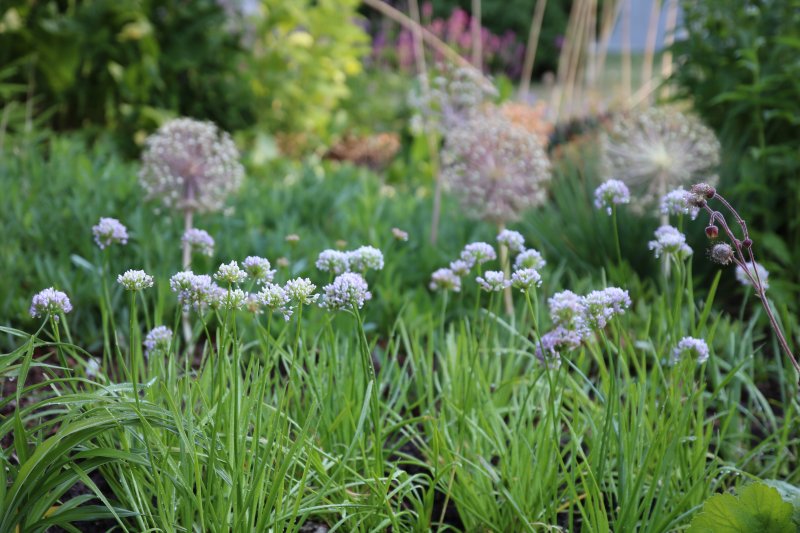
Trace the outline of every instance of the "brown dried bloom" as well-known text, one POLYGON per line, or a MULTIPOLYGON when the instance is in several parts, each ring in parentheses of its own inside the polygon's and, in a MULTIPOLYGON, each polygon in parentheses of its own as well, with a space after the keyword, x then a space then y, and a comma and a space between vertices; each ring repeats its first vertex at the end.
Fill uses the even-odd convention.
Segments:
MULTIPOLYGON (((607 177, 621 180, 631 188, 640 208, 651 203, 672 189, 694 181, 700 176, 706 177, 719 163, 720 144, 713 132, 695 116, 685 114, 673 107, 652 107, 640 112, 634 112, 617 115, 601 136, 602 166, 607 177)), ((715 181, 715 177, 709 179, 715 181)))
POLYGON ((191 211, 209 212, 222 209, 226 198, 240 187, 245 172, 239 161, 239 153, 229 134, 220 130, 212 122, 203 122, 187 118, 181 118, 167 122, 154 134, 147 138, 145 150, 142 155, 142 167, 139 174, 140 182, 149 198, 159 198, 167 207, 191 211))
POLYGON ((544 148, 548 145, 550 136, 554 130, 554 124, 546 118, 547 105, 543 102, 538 102, 534 105, 530 105, 520 102, 506 101, 499 107, 500 111, 509 121, 536 136, 544 148))
POLYGON ((517 220, 525 209, 541 205, 546 199, 546 187, 551 178, 550 163, 538 139, 523 129, 516 126, 495 110, 489 109, 448 132, 442 154, 443 169, 441 174, 449 188, 459 197, 464 208, 470 216, 499 224, 517 220))

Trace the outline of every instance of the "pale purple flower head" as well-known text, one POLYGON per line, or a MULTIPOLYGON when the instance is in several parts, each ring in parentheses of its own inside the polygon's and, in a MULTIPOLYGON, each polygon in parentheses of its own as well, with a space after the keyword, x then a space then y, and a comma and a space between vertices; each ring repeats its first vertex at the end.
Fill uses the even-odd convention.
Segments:
POLYGON ((486 271, 484 275, 476 278, 476 281, 482 289, 488 292, 492 292, 504 290, 505 288, 510 286, 511 282, 505 279, 505 274, 501 271, 486 271))
POLYGON ((516 253, 522 252, 524 249, 525 240, 521 233, 512 230, 504 229, 497 235, 497 241, 499 244, 507 246, 510 251, 516 253))
POLYGON ((582 297, 569 290, 565 290, 555 294, 548 299, 551 320, 555 326, 560 326, 566 329, 574 330, 579 328, 582 324, 584 309, 584 303, 582 297))
POLYGON ((656 240, 648 242, 649 249, 654 251, 655 257, 658 258, 662 256, 668 257, 673 256, 680 260, 684 260, 691 256, 694 251, 686 243, 686 239, 685 235, 675 228, 668 225, 663 225, 655 231, 656 240))
POLYGON ((449 266, 449 270, 454 274, 459 277, 464 277, 468 275, 471 270, 471 265, 465 261, 461 259, 456 260, 451 262, 449 266))
POLYGON ((578 349, 581 345, 584 339, 581 331, 565 328, 557 325, 554 329, 542 335, 540 341, 536 343, 535 356, 541 361, 551 367, 558 367, 560 364, 561 351, 570 351, 578 349))
POLYGON ((182 237, 182 242, 188 244, 193 249, 204 255, 211 257, 214 251, 215 242, 208 232, 204 230, 196 228, 188 228, 182 237))
POLYGON ((514 287, 519 289, 523 292, 527 292, 534 287, 541 286, 542 280, 541 275, 535 269, 529 268, 515 270, 511 277, 511 283, 514 287))
POLYGON ((397 240, 405 242, 408 241, 409 235, 407 232, 395 227, 391 229, 393 237, 397 240))
POLYGON ((460 292, 462 284, 461 277, 452 270, 447 268, 440 268, 432 273, 429 285, 430 290, 436 291, 439 290, 450 290, 454 292, 460 292))
POLYGON ((314 294, 316 287, 308 278, 296 278, 286 282, 284 289, 292 302, 301 305, 308 305, 316 301, 320 294, 314 294))
POLYGON ((584 323, 589 327, 593 329, 603 329, 614 316, 624 314, 625 310, 631 306, 631 300, 627 291, 613 286, 605 289, 593 291, 583 297, 584 323))
POLYGON ((246 272, 240 268, 236 261, 232 261, 227 264, 220 264, 217 273, 214 274, 214 278, 218 281, 230 284, 237 284, 246 281, 247 277, 247 272, 246 272))
POLYGON ((119 275, 117 279, 118 283, 123 286, 124 289, 131 291, 140 291, 152 287, 154 283, 154 278, 141 270, 128 270, 123 274, 119 275))
POLYGON ((71 302, 65 293, 50 287, 39 292, 33 297, 29 312, 32 318, 46 317, 51 316, 58 320, 60 313, 69 313, 72 309, 71 302))
POLYGON ((112 244, 117 243, 124 245, 127 244, 128 238, 127 228, 115 218, 101 217, 97 225, 93 226, 92 230, 96 244, 101 250, 112 244))
POLYGON ((173 333, 171 329, 165 326, 158 326, 150 331, 146 336, 144 340, 145 354, 146 358, 152 355, 166 355, 169 351, 173 336, 173 333))
POLYGON ((611 215, 613 206, 630 203, 631 198, 629 189, 623 182, 613 179, 609 179, 596 188, 594 204, 597 209, 605 209, 609 215, 611 215))
POLYGON ((330 249, 326 249, 319 254, 315 264, 318 269, 324 271, 337 275, 349 271, 349 258, 347 253, 338 250, 330 249))
POLYGON ((215 298, 211 305, 228 311, 234 311, 242 309, 248 302, 248 293, 238 288, 227 289, 222 288, 218 288, 214 293, 215 298))
POLYGON ((361 309, 365 302, 371 299, 372 296, 368 289, 368 285, 363 276, 357 273, 347 272, 337 276, 332 283, 327 285, 323 288, 324 294, 320 305, 323 307, 333 311, 356 308, 361 309))
POLYGON ((470 266, 470 269, 477 264, 482 264, 497 258, 496 252, 492 246, 484 242, 476 242, 467 244, 460 254, 460 259, 470 266))
POLYGON ((691 358, 696 360, 699 365, 707 361, 709 357, 709 348, 707 344, 704 340, 691 337, 683 337, 673 351, 672 358, 673 365, 677 363, 683 358, 691 358))
POLYGON ((292 314, 290 307, 290 297, 284 289, 278 285, 271 283, 266 283, 259 292, 257 296, 262 305, 274 312, 279 312, 287 322, 292 314))
MULTIPOLYGON (((759 279, 764 290, 768 289, 769 285, 768 281, 769 273, 761 264, 747 261, 743 264, 755 279, 757 274, 757 279, 759 279)), ((737 281, 743 285, 752 287, 753 284, 750 278, 742 267, 743 266, 737 266, 735 274, 737 281)))
POLYGON ((362 273, 369 269, 376 270, 381 270, 384 266, 384 258, 382 252, 378 249, 371 246, 362 246, 357 249, 347 253, 349 270, 362 273))
POLYGON ((259 284, 269 283, 273 281, 276 271, 272 269, 269 260, 255 256, 249 256, 241 263, 248 276, 254 281, 259 284))
POLYGON ((203 310, 209 303, 209 299, 216 291, 217 286, 213 282, 210 276, 206 275, 197 275, 190 271, 184 271, 177 273, 170 278, 170 287, 171 291, 177 294, 179 304, 185 309, 193 308, 199 311, 203 310))
POLYGON ((528 249, 521 252, 515 259, 514 268, 517 270, 527 268, 531 268, 538 271, 542 269, 547 264, 540 253, 534 249, 528 249))
POLYGON ((660 213, 667 215, 676 215, 689 214, 694 221, 699 213, 699 207, 689 204, 690 193, 682 188, 678 188, 662 196, 660 203, 660 213))

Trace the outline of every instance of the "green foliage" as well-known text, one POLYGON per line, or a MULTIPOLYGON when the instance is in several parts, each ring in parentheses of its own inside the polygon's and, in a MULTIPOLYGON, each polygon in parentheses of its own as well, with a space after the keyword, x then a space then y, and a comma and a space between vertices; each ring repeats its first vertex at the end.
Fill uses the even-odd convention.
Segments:
POLYGON ((248 84, 242 80, 240 70, 244 56, 240 31, 233 29, 220 5, 213 0, 171 1, 94 0, 89 2, 30 2, 14 0, 0 14, 6 22, 0 29, 0 63, 8 64, 15 61, 28 66, 17 78, 17 83, 27 83, 30 69, 30 87, 39 98, 35 103, 38 111, 54 108, 51 124, 59 130, 91 126, 107 127, 119 133, 123 143, 129 143, 137 130, 151 128, 172 115, 188 115, 213 120, 226 130, 238 129, 254 123, 254 103, 248 84))
POLYGON ((347 79, 361 72, 361 58, 368 52, 368 36, 356 23, 358 0, 262 0, 262 14, 255 19, 256 39, 250 67, 254 73, 253 89, 260 102, 259 122, 271 133, 299 133, 311 137, 303 140, 313 146, 315 140, 326 137, 338 103, 348 95, 347 79))
POLYGON ((793 0, 780 2, 756 1, 732 4, 723 0, 682 3, 685 19, 686 38, 675 43, 675 53, 682 66, 675 71, 673 82, 679 89, 679 96, 691 99, 697 112, 718 134, 722 143, 721 191, 744 213, 754 240, 766 252, 759 258, 771 272, 774 297, 796 313, 798 300, 787 296, 800 289, 800 272, 796 267, 800 258, 800 219, 797 208, 800 195, 798 144, 800 140, 800 64, 797 60, 800 50, 797 28, 800 24, 800 2, 793 0))
POLYGON ((791 503, 784 501, 778 490, 762 483, 753 483, 740 489, 737 496, 728 493, 714 495, 705 502, 701 511, 692 521, 688 533, 744 533, 748 532, 781 533, 797 531, 798 525, 792 519, 794 509, 791 503))

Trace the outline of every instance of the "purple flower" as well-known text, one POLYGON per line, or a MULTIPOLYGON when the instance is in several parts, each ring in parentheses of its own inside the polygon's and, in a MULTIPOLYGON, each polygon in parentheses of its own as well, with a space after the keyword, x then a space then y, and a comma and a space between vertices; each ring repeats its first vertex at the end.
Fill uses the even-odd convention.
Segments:
POLYGON ((505 279, 505 274, 501 271, 486 271, 482 277, 480 276, 475 279, 482 289, 488 292, 493 292, 500 291, 510 286, 511 282, 505 279))
POLYGON ((440 268, 432 273, 429 287, 431 291, 444 290, 450 290, 456 292, 460 292, 462 283, 461 282, 461 277, 452 270, 447 268, 440 268))
POLYGON ((190 245, 193 249, 197 249, 201 253, 209 257, 213 255, 215 243, 214 239, 205 230, 194 228, 189 228, 182 237, 182 242, 190 245))
POLYGON ((690 214, 692 220, 695 220, 699 212, 699 207, 689 204, 690 193, 682 188, 678 188, 662 196, 660 203, 660 210, 662 214, 671 215, 690 214))
POLYGON ((511 278, 511 283, 515 288, 519 288, 523 292, 527 292, 532 288, 536 286, 541 286, 542 281, 541 276, 535 269, 529 268, 515 270, 511 278))
POLYGON ((492 246, 484 242, 474 242, 465 246, 459 258, 471 267, 477 264, 482 264, 497 258, 496 252, 492 246))
POLYGON ((58 321, 60 313, 69 313, 72 309, 71 302, 65 293, 51 287, 38 292, 32 299, 31 307, 29 311, 32 318, 36 318, 52 316, 58 321))
POLYGON ((682 358, 691 358, 696 359, 697 363, 701 364, 707 361, 709 357, 709 348, 707 344, 704 340, 691 337, 684 337, 681 340, 673 351, 673 356, 672 358, 673 364, 677 364, 682 358))
POLYGON ((662 255, 667 257, 674 256, 682 261, 692 255, 693 251, 686 243, 686 239, 684 235, 674 227, 667 225, 663 225, 655 231, 656 240, 648 242, 649 249, 653 250, 657 259, 662 255))
POLYGON ((326 249, 319 254, 315 264, 318 269, 324 271, 332 273, 336 275, 341 274, 348 271, 349 267, 349 259, 347 253, 338 250, 326 249))
POLYGON ((610 179, 599 186, 595 191, 595 199, 594 204, 597 209, 605 208, 609 216, 612 214, 612 206, 630 203, 630 193, 628 187, 622 182, 618 180, 610 179))
POLYGON ((579 328, 582 324, 584 309, 584 303, 582 297, 569 290, 566 290, 555 294, 548 300, 548 304, 550 311, 550 316, 554 325, 573 330, 579 328))
POLYGON ((357 272, 364 272, 368 269, 377 270, 383 269, 384 265, 384 260, 382 252, 378 249, 371 246, 360 246, 356 251, 347 252, 349 270, 357 272))
POLYGON ((532 249, 528 249, 521 252, 515 259, 514 268, 517 270, 527 268, 531 268, 536 270, 540 270, 547 264, 540 253, 536 250, 532 249))
POLYGON ((257 295, 258 299, 262 304, 273 312, 277 312, 283 315, 284 319, 288 321, 292 313, 289 307, 290 303, 290 297, 284 289, 278 285, 271 283, 266 283, 257 295))
MULTIPOLYGON (((458 259, 459 260, 452 261, 449 266, 452 273, 459 277, 464 277, 469 274, 471 269, 471 265, 464 260, 458 259)), ((448 270, 446 269, 439 269, 442 270, 448 270)))
MULTIPOLYGON (((759 263, 753 263, 748 261, 743 264, 755 279, 757 277, 761 284, 765 291, 769 286, 768 282, 769 272, 759 263)), ((746 271, 741 266, 737 266, 735 274, 738 282, 745 286, 754 286, 746 271)))
POLYGON ((507 246, 510 251, 517 253, 524 251, 524 243, 525 245, 524 237, 519 232, 511 230, 505 229, 497 235, 497 241, 499 244, 507 246))
POLYGON ((93 226, 92 230, 96 244, 101 250, 112 244, 117 243, 124 245, 128 242, 128 235, 126 227, 122 224, 117 219, 113 218, 101 217, 97 225, 93 226))
POLYGON ((593 291, 587 295, 582 299, 585 324, 593 329, 603 329, 614 316, 624 314, 625 310, 631 305, 631 300, 627 291, 615 287, 612 287, 601 290, 593 291))
POLYGON ((332 283, 327 285, 323 288, 324 294, 320 305, 323 307, 333 311, 355 308, 361 309, 365 302, 371 299, 372 296, 368 289, 368 285, 362 275, 356 273, 349 272, 338 275, 332 283))
POLYGON ((158 326, 150 331, 146 336, 144 341, 145 351, 145 356, 149 357, 152 355, 165 355, 168 353, 173 336, 173 333, 171 329, 165 326, 158 326))
POLYGON ((254 256, 249 256, 241 263, 250 278, 254 281, 259 284, 269 283, 273 281, 276 271, 271 269, 271 265, 268 259, 254 256))

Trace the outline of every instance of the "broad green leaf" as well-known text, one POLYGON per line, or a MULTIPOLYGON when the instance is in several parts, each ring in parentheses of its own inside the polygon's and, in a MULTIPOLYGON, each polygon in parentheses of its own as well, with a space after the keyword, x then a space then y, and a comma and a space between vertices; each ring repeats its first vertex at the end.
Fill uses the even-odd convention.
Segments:
POLYGON ((688 533, 785 533, 797 531, 792 521, 793 506, 783 500, 778 490, 762 483, 755 483, 740 489, 738 496, 727 494, 717 494, 708 499, 700 512, 692 521, 688 533))

